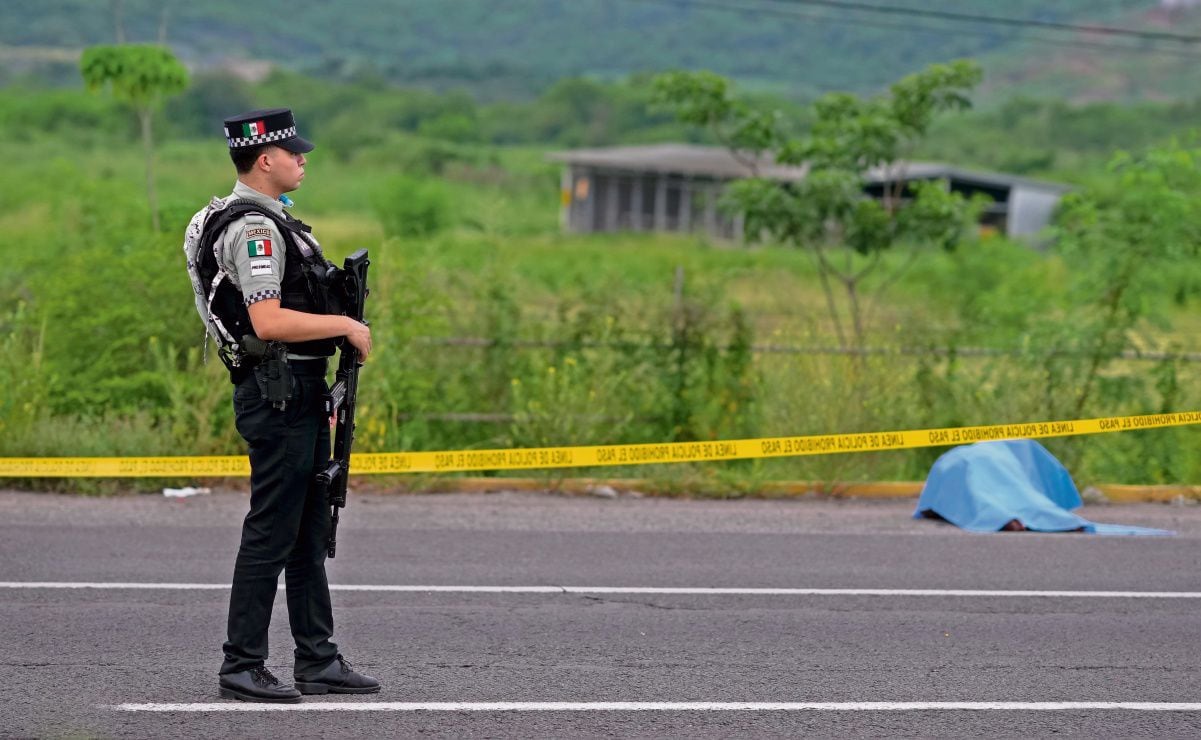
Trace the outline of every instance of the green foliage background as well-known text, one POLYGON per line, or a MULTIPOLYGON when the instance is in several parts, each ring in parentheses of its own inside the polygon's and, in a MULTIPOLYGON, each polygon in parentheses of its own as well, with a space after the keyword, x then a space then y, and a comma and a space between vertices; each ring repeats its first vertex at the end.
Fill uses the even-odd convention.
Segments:
MULTIPOLYGON (((806 99, 827 90, 875 91, 901 75, 934 63, 964 57, 988 57, 993 80, 1008 87, 1018 83, 1059 96, 1092 92, 1101 78, 1106 96, 1125 99, 1192 94, 1201 74, 1186 57, 1064 48, 1029 41, 1024 30, 1001 25, 971 24, 798 5, 787 2, 628 0, 359 0, 348 7, 322 0, 211 0, 201 3, 178 0, 123 0, 123 20, 130 41, 154 41, 165 7, 169 43, 189 63, 210 64, 219 59, 263 60, 332 80, 368 76, 437 90, 466 89, 479 98, 494 101, 528 98, 562 78, 582 76, 611 81, 631 74, 676 68, 713 70, 754 88, 806 99)), ((75 49, 115 40, 111 3, 92 0, 8 0, 0 5, 0 45, 75 49)), ((959 12, 1063 22, 1104 23, 1137 28, 1161 29, 1149 15, 1156 0, 1009 0, 1002 4, 985 0, 960 0, 943 8, 959 12)), ((1040 30, 1032 35, 1058 40, 1108 43, 1110 39, 1040 30)), ((927 0, 894 0, 886 5, 930 10, 927 0)), ((1199 21, 1186 17, 1178 22, 1193 29, 1199 21)))
MULTIPOLYGON (((693 236, 562 235, 558 227, 559 169, 545 160, 547 146, 706 138, 652 108, 643 78, 611 83, 567 79, 531 102, 494 104, 365 82, 341 85, 282 73, 258 86, 205 77, 167 106, 159 123, 162 236, 148 230, 134 118, 114 102, 76 90, 13 88, 0 91, 0 247, 7 269, 0 271, 0 455, 238 454, 225 373, 214 357, 203 363, 202 327, 193 312, 180 247, 183 226, 211 195, 228 193, 234 174, 211 123, 230 111, 303 99, 299 123, 318 144, 296 206, 335 260, 364 245, 372 250, 374 283, 370 309, 378 351, 364 373, 359 444, 367 451, 706 439, 862 431, 1042 420, 1073 414, 1097 346, 1190 352, 1197 347, 1196 291, 1201 281, 1188 238, 1201 216, 1181 206, 1201 197, 1201 183, 1185 175, 1198 164, 1188 133, 1195 103, 1079 107, 1029 100, 940 120, 921 155, 1067 180, 1080 188, 1051 249, 1042 251, 994 237, 929 256, 887 293, 865 342, 883 352, 858 360, 823 351, 834 344, 814 269, 803 252, 771 245, 732 246, 693 236), (1096 321, 1115 276, 1126 275, 1118 344, 1096 321), (1115 269, 1133 234, 1159 246, 1131 268, 1115 269), (417 233, 388 220, 405 208, 436 215, 417 233), (1155 220, 1159 200, 1176 204, 1169 222, 1155 220), (1136 228, 1122 230, 1119 214, 1140 214, 1136 228), (1115 147, 1136 154, 1111 166, 1115 147)), ((603 471, 606 476, 652 476, 665 489, 744 495, 775 479, 921 479, 939 450, 603 471)), ((1197 429, 1184 428, 1050 442, 1082 482, 1201 482, 1197 429)), ((1108 358, 1079 412, 1087 416, 1199 408, 1201 391, 1194 363, 1108 358)), ((774 100, 798 128, 807 121, 796 105, 774 100)))

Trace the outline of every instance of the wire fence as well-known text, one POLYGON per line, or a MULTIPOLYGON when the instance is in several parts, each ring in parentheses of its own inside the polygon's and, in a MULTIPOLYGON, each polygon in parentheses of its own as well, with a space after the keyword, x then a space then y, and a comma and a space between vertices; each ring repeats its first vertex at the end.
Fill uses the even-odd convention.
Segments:
MULTIPOLYGON (((1093 352, 1075 350, 1034 350, 1027 348, 957 347, 845 347, 814 345, 793 345, 770 343, 760 343, 749 346, 752 352, 758 354, 788 354, 814 356, 857 356, 1050 358, 1095 357, 1093 352)), ((469 348, 554 349, 576 348, 630 350, 642 348, 669 349, 673 346, 668 342, 529 340, 504 340, 481 337, 424 337, 416 337, 416 343, 425 346, 469 348)), ((1128 349, 1118 353, 1101 354, 1100 359, 1151 362, 1172 361, 1190 363, 1201 363, 1201 352, 1176 352, 1157 350, 1128 349)))

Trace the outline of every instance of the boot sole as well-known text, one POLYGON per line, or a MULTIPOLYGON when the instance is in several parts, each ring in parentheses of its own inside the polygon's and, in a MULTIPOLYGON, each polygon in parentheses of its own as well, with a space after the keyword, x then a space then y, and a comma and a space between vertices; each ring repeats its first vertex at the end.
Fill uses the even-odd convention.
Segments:
POLYGON ((249 694, 225 687, 219 687, 219 695, 223 698, 235 699, 249 702, 272 703, 299 703, 303 700, 301 696, 275 698, 265 697, 249 694))
POLYGON ((380 686, 358 688, 335 686, 329 684, 294 681, 294 687, 304 695, 321 695, 329 693, 340 694, 361 694, 376 693, 380 691, 380 686))

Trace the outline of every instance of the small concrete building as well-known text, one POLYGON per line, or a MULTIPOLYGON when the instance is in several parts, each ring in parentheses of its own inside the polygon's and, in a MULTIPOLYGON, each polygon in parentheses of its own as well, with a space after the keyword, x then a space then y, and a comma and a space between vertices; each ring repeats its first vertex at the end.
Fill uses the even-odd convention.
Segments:
MULTIPOLYGON (((788 182, 804 179, 806 168, 776 164, 770 156, 753 157, 736 156, 725 148, 678 144, 654 145, 571 150, 549 155, 565 165, 562 177, 562 222, 565 229, 574 233, 626 231, 703 232, 722 239, 739 239, 743 228, 739 218, 723 213, 717 204, 727 182, 752 176, 788 182)), ((969 196, 983 192, 993 201, 981 217, 981 228, 1016 237, 1034 235, 1048 225, 1056 205, 1069 186, 1002 174, 976 171, 935 163, 911 162, 899 168, 901 175, 870 172, 865 175, 865 192, 880 196, 887 181, 947 180, 952 191, 969 196)))

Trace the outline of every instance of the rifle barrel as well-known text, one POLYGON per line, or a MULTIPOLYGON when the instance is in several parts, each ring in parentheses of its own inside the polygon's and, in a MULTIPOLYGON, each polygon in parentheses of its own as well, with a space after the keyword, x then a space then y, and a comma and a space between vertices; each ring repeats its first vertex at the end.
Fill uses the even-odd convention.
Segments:
MULTIPOLYGON (((329 392, 328 399, 335 429, 332 441, 332 457, 324 470, 316 475, 316 481, 323 489, 331 509, 331 525, 327 545, 328 557, 334 558, 336 550, 336 534, 340 508, 346 506, 351 449, 353 445, 355 409, 359 364, 356 350, 344 341, 340 350, 339 365, 335 374, 335 382, 329 392)), ((364 304, 369 291, 367 287, 367 269, 370 264, 367 249, 360 249, 345 259, 341 284, 346 293, 346 315, 364 323, 364 304)))

